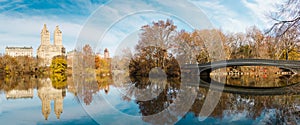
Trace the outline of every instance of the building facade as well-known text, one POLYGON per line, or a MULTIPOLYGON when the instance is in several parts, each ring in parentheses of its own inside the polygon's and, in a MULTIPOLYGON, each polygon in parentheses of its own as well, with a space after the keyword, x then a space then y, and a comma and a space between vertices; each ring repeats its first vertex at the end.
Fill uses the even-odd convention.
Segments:
POLYGON ((54 44, 51 44, 50 41, 50 33, 47 28, 46 24, 44 24, 44 26, 41 32, 41 43, 37 50, 37 58, 41 59, 41 61, 40 65, 43 66, 50 66, 52 59, 54 56, 63 55, 64 57, 65 53, 65 48, 63 47, 62 40, 62 33, 57 25, 54 32, 54 38, 53 36, 54 44))
POLYGON ((109 59, 110 57, 109 51, 106 47, 104 50, 104 53, 103 54, 99 53, 95 54, 101 59, 109 59))
POLYGON ((107 48, 105 48, 104 53, 104 58, 106 59, 110 58, 109 52, 107 48))
POLYGON ((33 48, 31 47, 6 47, 5 50, 5 54, 13 57, 21 56, 25 56, 32 57, 33 55, 33 48))

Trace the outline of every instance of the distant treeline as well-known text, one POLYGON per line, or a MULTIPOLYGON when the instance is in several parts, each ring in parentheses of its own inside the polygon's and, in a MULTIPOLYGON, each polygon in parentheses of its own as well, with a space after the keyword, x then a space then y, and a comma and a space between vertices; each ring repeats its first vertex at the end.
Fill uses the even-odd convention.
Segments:
POLYGON ((3 55, 5 56, 0 56, 0 72, 3 76, 4 74, 9 75, 26 74, 39 74, 43 72, 47 69, 44 67, 39 67, 39 62, 40 60, 36 58, 25 56, 12 57, 7 55, 3 55))

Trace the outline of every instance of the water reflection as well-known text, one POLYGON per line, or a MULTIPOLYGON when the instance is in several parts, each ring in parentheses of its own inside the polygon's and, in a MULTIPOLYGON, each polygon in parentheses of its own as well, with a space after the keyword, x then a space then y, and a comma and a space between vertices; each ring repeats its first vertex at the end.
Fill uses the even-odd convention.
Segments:
MULTIPOLYGON (((284 123, 299 124, 300 117, 299 113, 300 113, 299 101, 300 97, 299 95, 290 95, 268 96, 252 96, 235 94, 227 93, 223 93, 221 99, 212 113, 209 118, 204 121, 199 121, 196 123, 225 123, 230 124, 228 123, 253 124, 282 124, 284 123)), ((200 111, 201 107, 203 104, 203 100, 196 99, 190 111, 194 114, 194 117, 202 117, 197 115, 200 111)), ((204 92, 208 90, 201 88, 200 87, 200 91, 204 92)), ((182 120, 185 121, 185 119, 182 120)))
MULTIPOLYGON (((113 113, 116 109, 126 114, 140 116, 141 123, 162 124, 172 123, 185 124, 199 124, 203 123, 214 124, 232 123, 243 124, 284 124, 282 123, 296 124, 300 124, 300 96, 294 93, 279 95, 273 95, 269 96, 263 95, 257 96, 249 94, 245 94, 223 93, 216 107, 206 120, 202 121, 197 118, 204 117, 200 113, 205 100, 207 96, 208 91, 212 91, 194 84, 192 85, 185 83, 189 83, 189 79, 171 78, 164 79, 160 78, 136 77, 131 77, 127 75, 120 75, 114 74, 114 75, 103 77, 75 77, 74 81, 71 76, 66 76, 46 77, 24 76, 18 77, 14 76, 1 78, 1 93, 4 92, 5 96, 8 100, 26 99, 30 99, 38 96, 41 103, 41 107, 40 111, 46 121, 51 114, 55 114, 56 118, 59 119, 63 113, 66 95, 67 91, 78 97, 76 99, 82 100, 86 106, 92 106, 92 104, 98 104, 95 113, 101 114, 106 112, 105 117, 99 118, 100 122, 104 119, 114 119, 123 121, 122 117, 113 113), (116 108, 111 110, 108 105, 102 108, 103 99, 102 102, 92 103, 100 96, 108 98, 115 101, 110 105, 116 108), (136 113, 131 114, 134 108, 137 108, 136 113), (36 89, 37 95, 33 94, 36 89), (57 79, 59 78, 67 78, 65 79, 57 79)), ((254 77, 247 77, 231 78, 231 76, 227 76, 227 84, 238 85, 247 85, 246 82, 253 80, 257 80, 249 85, 259 87, 265 83, 267 86, 276 85, 280 86, 298 82, 300 81, 299 76, 283 76, 267 78, 261 80, 254 77), (276 83, 278 81, 287 81, 290 83, 276 83), (280 80, 273 80, 273 84, 267 80, 278 79, 280 80)), ((300 91, 299 85, 295 85, 292 91, 300 91)))
MULTIPOLYGON (((246 120, 250 123, 269 124, 282 124, 284 123, 299 124, 300 116, 300 107, 299 103, 300 95, 288 95, 266 96, 259 96, 243 95, 227 93, 223 93, 216 107, 210 115, 209 118, 204 121, 199 121, 197 122, 205 123, 213 121, 214 124, 219 122, 218 120, 229 123, 237 121, 241 121, 244 124, 246 120), (274 111, 273 114, 269 112, 274 111)), ((135 101, 139 106, 140 111, 142 116, 146 116, 156 114, 160 112, 170 106, 176 98, 177 93, 180 91, 178 80, 168 80, 167 86, 163 92, 159 94, 157 98, 147 101, 135 101)), ((199 115, 202 107, 207 96, 208 89, 204 88, 198 87, 197 93, 197 97, 190 109, 188 114, 193 113, 193 118, 188 118, 189 122, 193 119, 204 116, 199 115)), ((153 119, 142 119, 146 122, 153 124, 163 124, 168 122, 168 116, 165 116, 164 120, 162 120, 158 123, 156 118, 154 122, 153 119)), ((185 114, 182 119, 179 123, 187 118, 185 114)), ((139 82, 148 80, 138 80, 139 82)), ((180 112, 180 108, 176 110, 180 112)))
POLYGON ((56 81, 50 76, 41 76, 21 75, 19 76, 0 76, 0 95, 1 99, 0 114, 0 121, 9 124, 86 124, 84 123, 93 124, 97 124, 86 113, 82 108, 81 105, 75 96, 78 94, 77 89, 78 88, 74 83, 71 76, 63 76, 60 78, 68 78, 66 79, 57 79, 56 81), (67 83, 67 86, 64 85, 67 83), (61 88, 57 87, 60 86, 61 88))
MULTIPOLYGON (((200 114, 201 110, 209 91, 214 91, 199 86, 191 85, 188 90, 190 95, 196 95, 195 99, 191 106, 186 105, 182 106, 176 106, 176 110, 173 112, 168 112, 168 114, 160 115, 165 109, 172 107, 179 98, 178 96, 185 86, 181 86, 182 82, 189 82, 189 80, 182 80, 179 78, 170 78, 165 81, 159 78, 150 80, 148 77, 137 77, 121 76, 117 78, 115 85, 110 85, 115 89, 120 89, 121 93, 114 91, 111 92, 119 96, 114 98, 120 98, 119 102, 114 102, 113 106, 117 106, 124 101, 130 101, 137 104, 141 118, 145 123, 158 124, 166 124, 176 122, 179 124, 199 124, 203 123, 214 124, 229 124, 233 123, 242 124, 282 124, 286 123, 293 124, 300 124, 300 97, 297 93, 292 93, 280 95, 259 95, 245 94, 223 93, 216 107, 206 120, 202 121, 197 118, 206 117, 201 115, 200 114), (188 113, 184 113, 186 107, 189 108, 188 113), (154 94, 152 95, 148 95, 148 91, 154 94), (139 100, 147 97, 148 100, 139 100), (159 117, 150 117, 155 115, 159 117), (155 92, 160 91, 159 94, 155 92), (157 94, 157 96, 152 96, 157 94)), ((293 89, 295 91, 299 91, 299 85, 295 84, 299 81, 299 76, 278 76, 278 80, 268 82, 265 86, 288 85, 290 83, 294 84, 293 89), (278 81, 284 81, 289 83, 279 84, 275 83, 278 81)), ((254 87, 261 87, 266 81, 258 79, 253 79, 257 81, 247 85, 254 87)), ((241 80, 236 78, 230 78, 230 76, 225 76, 228 84, 239 86, 241 84, 245 86, 248 84, 237 83, 232 82, 229 80, 241 80)), ((243 82, 251 81, 253 77, 242 77, 243 82)), ((114 119, 116 115, 106 116, 114 119)), ((275 79, 270 75, 271 78, 264 78, 268 80, 275 79)), ((186 98, 190 98, 190 96, 186 94, 186 98)), ((130 113, 123 110, 122 113, 130 113)), ((179 99, 185 99, 184 97, 179 99)), ((100 113, 103 110, 99 110, 100 113)))
MULTIPOLYGON (((222 75, 226 74, 226 85, 240 86, 249 87, 283 87, 299 83, 300 79, 300 76, 296 74, 292 74, 291 71, 285 71, 280 69, 276 67, 269 66, 269 67, 265 66, 261 66, 261 67, 257 66, 253 67, 254 66, 239 66, 241 67, 229 68, 223 68, 226 69, 227 73, 223 73, 222 75)), ((220 75, 213 72, 211 74, 211 78, 215 81, 214 76, 218 75, 220 75)))
POLYGON ((52 83, 57 83, 51 81, 50 78, 42 78, 44 79, 39 79, 39 83, 42 84, 38 86, 38 96, 40 99, 42 103, 42 113, 45 118, 45 120, 47 120, 49 115, 51 111, 51 104, 50 104, 53 99, 54 102, 54 110, 57 119, 60 119, 60 116, 63 111, 63 100, 66 94, 66 90, 64 89, 55 89, 52 85, 52 83))
POLYGON ((41 111, 45 119, 46 120, 47 120, 51 112, 51 101, 54 101, 54 112, 56 115, 57 119, 60 119, 60 116, 63 111, 63 102, 64 98, 66 95, 66 90, 63 86, 59 86, 64 88, 58 89, 53 86, 64 84, 65 80, 66 82, 66 77, 62 77, 60 78, 65 78, 64 80, 58 79, 54 79, 59 81, 53 81, 53 79, 47 78, 37 78, 34 76, 26 75, 24 76, 7 76, 2 79, 1 80, 1 91, 4 91, 6 95, 6 99, 24 99, 28 98, 32 99, 35 96, 34 93, 35 88, 37 91, 37 95, 42 103, 41 108, 42 106, 41 111))
POLYGON ((132 81, 136 86, 144 88, 149 88, 146 90, 151 90, 147 93, 147 91, 142 95, 138 92, 134 92, 138 94, 135 95, 135 97, 140 98, 148 98, 146 97, 140 97, 138 96, 144 96, 152 93, 156 93, 156 91, 160 91, 155 98, 148 100, 144 101, 138 100, 136 102, 139 106, 140 111, 143 116, 147 116, 159 113, 168 107, 176 100, 178 93, 180 90, 180 79, 169 79, 165 81, 159 78, 151 80, 150 81, 148 77, 139 77, 135 78, 132 78, 132 81), (153 87, 147 87, 151 85, 153 87))
POLYGON ((113 85, 113 81, 111 76, 107 76, 105 77, 97 77, 96 80, 97 78, 97 82, 99 90, 100 91, 104 91, 107 95, 110 89, 110 85, 113 85))

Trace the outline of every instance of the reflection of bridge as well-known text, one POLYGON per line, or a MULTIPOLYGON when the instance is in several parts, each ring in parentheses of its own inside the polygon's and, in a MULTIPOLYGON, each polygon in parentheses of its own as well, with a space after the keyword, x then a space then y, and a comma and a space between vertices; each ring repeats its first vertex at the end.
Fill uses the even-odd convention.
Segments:
MULTIPOLYGON (((194 65, 194 64, 183 65, 182 69, 189 74, 195 74, 200 75, 200 84, 195 84, 202 87, 209 88, 226 92, 242 94, 263 95, 276 95, 281 94, 290 93, 293 87, 300 87, 297 83, 288 86, 280 87, 248 87, 242 86, 226 85, 223 83, 218 82, 211 79, 209 74, 214 70, 221 68, 227 67, 240 66, 274 66, 284 70, 288 70, 291 71, 296 74, 300 73, 300 61, 295 61, 277 60, 255 59, 238 59, 236 60, 218 61, 210 63, 194 65)), ((300 92, 297 92, 297 94, 300 94, 300 92)))

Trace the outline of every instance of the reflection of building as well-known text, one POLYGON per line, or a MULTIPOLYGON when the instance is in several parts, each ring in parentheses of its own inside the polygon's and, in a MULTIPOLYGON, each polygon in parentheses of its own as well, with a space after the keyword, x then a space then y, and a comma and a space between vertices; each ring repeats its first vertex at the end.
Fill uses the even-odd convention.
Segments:
POLYGON ((42 79, 40 82, 42 83, 40 88, 38 90, 38 95, 42 102, 42 114, 44 115, 45 119, 46 120, 47 120, 49 115, 51 111, 51 100, 54 100, 54 111, 56 115, 57 119, 59 119, 61 114, 63 111, 63 101, 65 94, 65 90, 61 89, 57 89, 53 88, 51 80, 48 78, 46 79, 42 79))
POLYGON ((53 57, 59 55, 64 55, 65 53, 65 49, 62 44, 62 32, 60 31, 58 26, 56 26, 54 33, 54 45, 50 44, 50 34, 46 26, 46 24, 44 24, 44 26, 41 32, 41 44, 38 49, 37 52, 37 57, 43 59, 43 62, 40 64, 44 66, 49 66, 53 57))
MULTIPOLYGON (((22 76, 22 78, 18 77, 12 77, 8 80, 10 81, 4 81, 7 83, 11 83, 9 84, 2 84, 5 85, 9 85, 4 88, 7 88, 5 92, 6 92, 6 98, 8 99, 12 99, 29 98, 33 98, 34 94, 34 88, 35 84, 33 83, 33 79, 31 82, 31 77, 22 76)), ((5 79, 7 78, 6 76, 5 79)))
POLYGON ((32 89, 24 90, 11 90, 6 93, 6 98, 9 99, 24 98, 33 98, 34 93, 33 95, 33 89, 31 88, 32 89))
POLYGON ((31 47, 6 47, 5 50, 5 54, 13 57, 20 56, 27 56, 32 57, 33 55, 33 48, 31 47))

